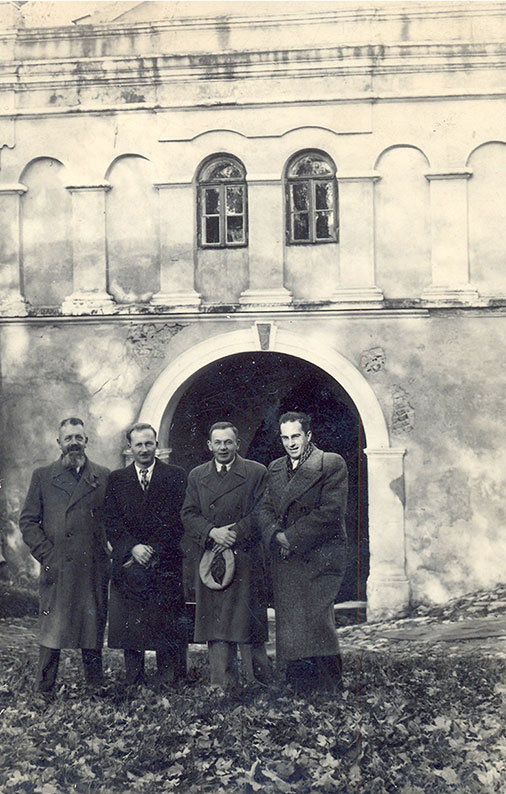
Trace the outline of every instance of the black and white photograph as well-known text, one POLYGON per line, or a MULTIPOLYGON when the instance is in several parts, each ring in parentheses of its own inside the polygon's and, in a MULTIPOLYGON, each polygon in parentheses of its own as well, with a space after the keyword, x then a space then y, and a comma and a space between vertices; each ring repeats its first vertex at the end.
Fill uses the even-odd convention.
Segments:
POLYGON ((0 794, 506 794, 506 0, 0 0, 0 794))

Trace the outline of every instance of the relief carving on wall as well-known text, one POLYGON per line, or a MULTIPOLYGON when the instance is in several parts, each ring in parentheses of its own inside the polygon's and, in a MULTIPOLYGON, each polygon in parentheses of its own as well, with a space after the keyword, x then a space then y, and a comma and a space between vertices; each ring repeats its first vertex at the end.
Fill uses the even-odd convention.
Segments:
POLYGON ((392 433, 407 433, 413 430, 415 422, 415 412, 413 406, 410 404, 408 392, 399 385, 394 385, 392 393, 393 400, 392 429, 392 433))
POLYGON ((167 347, 173 337, 186 327, 186 324, 178 323, 169 323, 159 324, 151 323, 137 324, 133 323, 130 327, 126 341, 127 349, 130 355, 135 359, 137 363, 145 367, 149 368, 157 366, 166 354, 167 347))
POLYGON ((379 371, 384 368, 386 361, 386 356, 382 347, 375 347, 362 352, 360 359, 360 365, 365 372, 371 374, 379 371))

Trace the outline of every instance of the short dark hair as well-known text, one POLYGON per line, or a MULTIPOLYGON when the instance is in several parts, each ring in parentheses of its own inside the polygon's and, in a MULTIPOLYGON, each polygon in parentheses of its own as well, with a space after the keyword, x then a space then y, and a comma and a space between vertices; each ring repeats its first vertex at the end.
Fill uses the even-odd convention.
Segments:
POLYGON ((283 423, 299 421, 302 429, 304 433, 308 433, 311 429, 311 418, 308 414, 301 412, 286 412, 280 417, 279 422, 280 428, 283 423))
POLYGON ((126 437, 129 443, 131 442, 131 436, 134 431, 152 430, 156 441, 157 435, 156 431, 149 423, 143 423, 139 422, 130 427, 126 433, 126 437))
POLYGON ((77 417, 72 416, 64 419, 60 422, 59 427, 60 428, 68 424, 75 425, 80 425, 84 427, 84 423, 83 420, 77 417))
POLYGON ((237 440, 239 437, 238 429, 231 422, 227 421, 220 421, 215 423, 209 428, 208 437, 210 441, 213 430, 220 430, 231 429, 234 433, 237 440))

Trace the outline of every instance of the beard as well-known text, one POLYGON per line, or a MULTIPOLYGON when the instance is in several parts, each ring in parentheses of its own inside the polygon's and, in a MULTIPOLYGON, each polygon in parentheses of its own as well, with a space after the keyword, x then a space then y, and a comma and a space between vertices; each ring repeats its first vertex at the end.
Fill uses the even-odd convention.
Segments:
POLYGON ((74 446, 75 447, 68 448, 63 454, 62 459, 63 465, 67 468, 72 468, 76 469, 82 467, 86 460, 83 448, 74 446))

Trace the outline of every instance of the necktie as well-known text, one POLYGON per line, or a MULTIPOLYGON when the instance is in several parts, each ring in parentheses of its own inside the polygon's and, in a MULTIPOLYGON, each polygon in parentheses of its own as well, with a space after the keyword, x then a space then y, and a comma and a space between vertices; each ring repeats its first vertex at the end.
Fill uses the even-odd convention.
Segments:
POLYGON ((220 470, 219 471, 219 476, 222 478, 226 476, 227 472, 227 468, 225 464, 222 464, 222 466, 220 470))
POLYGON ((146 469, 141 469, 140 472, 141 476, 141 480, 140 480, 143 491, 147 491, 149 484, 148 477, 147 479, 147 474, 148 470, 146 469))

